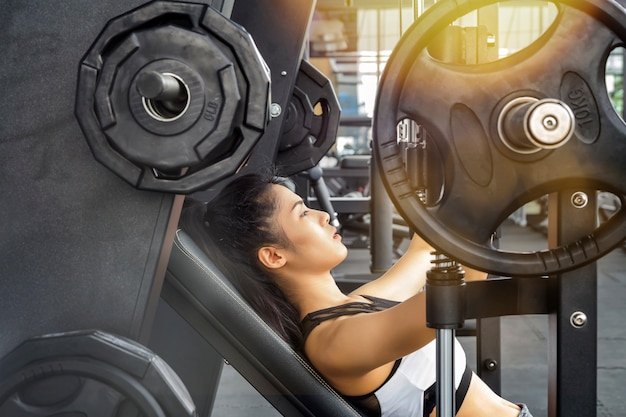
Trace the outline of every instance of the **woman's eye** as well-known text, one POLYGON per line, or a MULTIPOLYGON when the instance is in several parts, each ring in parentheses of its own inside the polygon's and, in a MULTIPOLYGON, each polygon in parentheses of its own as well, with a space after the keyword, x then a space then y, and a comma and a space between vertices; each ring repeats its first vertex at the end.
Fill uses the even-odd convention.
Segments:
POLYGON ((309 212, 310 211, 306 210, 302 212, 301 216, 306 216, 309 212))

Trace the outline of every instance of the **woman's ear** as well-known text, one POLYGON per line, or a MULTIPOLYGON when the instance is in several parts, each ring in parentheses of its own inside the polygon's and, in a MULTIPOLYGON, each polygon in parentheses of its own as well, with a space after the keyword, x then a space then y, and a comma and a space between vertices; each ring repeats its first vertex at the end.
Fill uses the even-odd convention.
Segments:
POLYGON ((285 265, 286 259, 283 255, 280 249, 270 246, 266 246, 259 249, 257 255, 260 262, 266 267, 270 269, 276 269, 285 265))

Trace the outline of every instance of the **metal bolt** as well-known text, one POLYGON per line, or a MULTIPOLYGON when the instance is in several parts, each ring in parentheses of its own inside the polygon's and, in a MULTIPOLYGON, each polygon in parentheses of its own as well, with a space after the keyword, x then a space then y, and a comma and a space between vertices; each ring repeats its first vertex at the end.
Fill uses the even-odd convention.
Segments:
POLYGON ((553 116, 546 116, 543 120, 542 122, 544 127, 548 130, 554 130, 558 127, 558 123, 557 119, 553 116))
POLYGON ((572 326, 576 328, 580 328, 586 325, 587 321, 587 317, 585 313, 578 311, 572 314, 570 318, 570 322, 572 326))
POLYGON ((270 114, 272 118, 275 118, 280 116, 282 112, 282 110, 281 106, 277 103, 272 103, 270 107, 270 114))
POLYGON ((284 70, 280 72, 281 76, 286 76, 287 75, 287 71, 284 70))
POLYGON ((489 371, 495 371, 498 367, 498 363, 496 360, 492 359, 486 359, 484 362, 484 367, 489 371))
POLYGON ((588 197, 586 193, 578 191, 573 194, 572 193, 571 201, 572 205, 576 208, 584 208, 588 203, 588 197))

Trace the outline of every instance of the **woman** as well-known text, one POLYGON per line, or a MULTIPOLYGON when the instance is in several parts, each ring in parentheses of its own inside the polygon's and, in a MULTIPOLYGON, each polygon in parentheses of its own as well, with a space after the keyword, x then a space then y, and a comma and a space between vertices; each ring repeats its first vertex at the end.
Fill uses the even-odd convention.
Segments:
MULTIPOLYGON (((435 348, 435 331, 426 326, 424 284, 431 257, 431 247, 417 237, 413 238, 405 254, 383 275, 348 294, 341 293, 330 271, 345 259, 347 250, 335 228, 330 225, 328 213, 310 209, 290 187, 288 180, 270 176, 251 174, 234 179, 210 204, 193 204, 184 211, 180 224, 205 251, 248 301, 271 326, 297 350, 302 352, 335 389, 369 415, 401 416, 434 416, 435 348)), ((455 385, 457 389, 457 416, 462 417, 530 417, 528 410, 501 398, 467 368, 463 348, 456 342, 455 385)))

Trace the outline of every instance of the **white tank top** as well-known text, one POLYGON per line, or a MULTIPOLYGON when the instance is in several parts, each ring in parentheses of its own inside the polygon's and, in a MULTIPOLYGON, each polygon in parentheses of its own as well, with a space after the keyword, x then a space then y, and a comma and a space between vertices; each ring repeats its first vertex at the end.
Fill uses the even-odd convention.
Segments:
MULTIPOLYGON (((357 397, 351 396, 345 397, 370 416, 397 417, 423 417, 424 409, 424 394, 436 381, 436 341, 434 340, 423 347, 404 357, 397 363, 391 376, 386 380, 384 384, 372 393, 357 397)), ((321 322, 341 316, 380 311, 395 306, 398 302, 378 298, 370 296, 364 296, 370 303, 354 302, 321 310, 308 314, 303 320, 302 324, 304 339, 321 322)), ((456 338, 454 342, 455 350, 454 360, 455 388, 459 387, 467 368, 465 352, 456 338)), ((468 385, 470 380, 465 380, 468 385)))
MULTIPOLYGON (((424 412, 424 393, 436 380, 436 342, 434 340, 427 345, 403 358, 393 376, 384 384, 374 392, 380 406, 381 416, 386 417, 422 417, 424 412)), ((455 389, 459 387, 466 368, 466 355, 460 343, 455 339, 454 371, 455 377, 455 389)))

